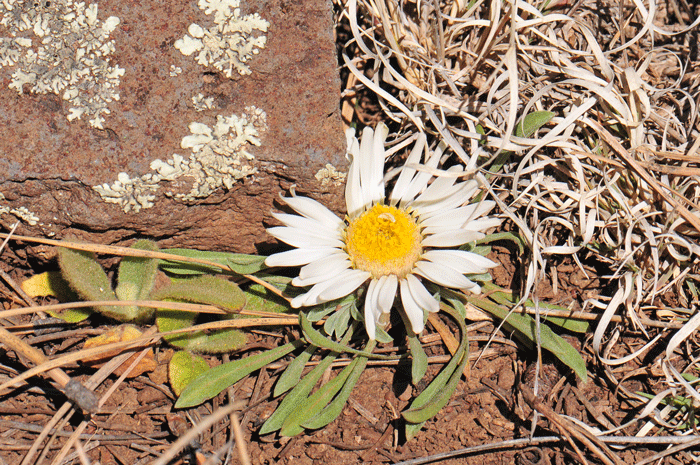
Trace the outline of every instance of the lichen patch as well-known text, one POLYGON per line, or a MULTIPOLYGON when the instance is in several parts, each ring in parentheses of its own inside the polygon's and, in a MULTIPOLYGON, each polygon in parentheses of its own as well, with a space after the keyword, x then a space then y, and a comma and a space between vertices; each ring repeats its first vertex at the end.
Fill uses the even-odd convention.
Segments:
POLYGON ((257 169, 254 165, 254 156, 246 150, 252 145, 259 146, 262 133, 267 129, 265 111, 250 105, 241 116, 236 115, 226 116, 218 115, 213 127, 195 121, 188 126, 191 134, 182 138, 181 147, 191 151, 188 158, 175 154, 168 160, 155 159, 150 165, 153 172, 134 178, 125 173, 119 173, 117 181, 111 184, 106 183, 92 188, 107 202, 119 204, 125 212, 137 212, 144 208, 152 207, 157 192, 163 182, 176 180, 182 177, 189 177, 193 182, 189 193, 175 193, 167 190, 164 194, 181 201, 191 201, 207 197, 219 188, 231 189, 236 181, 256 173, 257 169))
POLYGON ((60 96, 70 104, 67 120, 81 119, 84 115, 91 126, 103 129, 104 116, 110 114, 109 103, 119 99, 118 87, 125 70, 111 63, 111 56, 115 49, 114 40, 109 40, 109 36, 119 23, 119 18, 112 16, 103 21, 97 19, 98 5, 70 0, 57 0, 42 2, 15 0, 3 0, 0 4, 0 24, 6 28, 10 37, 0 37, 0 67, 14 67, 9 87, 23 94, 26 85, 30 92, 41 94, 52 93, 60 96))
MULTIPOLYGON (((7 214, 11 214, 23 221, 32 226, 38 224, 39 217, 24 206, 16 208, 14 208, 4 205, 0 205, 0 216, 7 214)), ((0 201, 5 200, 5 196, 0 192, 0 201)))
POLYGON ((345 181, 348 173, 341 172, 336 169, 332 164, 326 164, 324 168, 320 169, 315 175, 315 178, 320 182, 322 187, 333 186, 338 186, 342 185, 345 181))
POLYGON ((262 34, 268 31, 269 23, 257 13, 242 16, 240 10, 240 0, 199 0, 198 6, 208 15, 214 14, 214 25, 207 29, 193 22, 188 28, 188 33, 182 38, 177 40, 174 45, 181 53, 187 56, 194 55, 197 62, 205 67, 212 67, 222 72, 228 78, 232 78, 234 71, 241 75, 252 74, 246 63, 266 46, 266 36, 262 34))

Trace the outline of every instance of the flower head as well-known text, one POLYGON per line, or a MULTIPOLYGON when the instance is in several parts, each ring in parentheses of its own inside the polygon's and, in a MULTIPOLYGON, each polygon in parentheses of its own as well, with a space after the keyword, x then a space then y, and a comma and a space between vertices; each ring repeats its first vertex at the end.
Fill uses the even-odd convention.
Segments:
MULTIPOLYGON (((388 134, 387 126, 380 124, 375 131, 366 127, 359 142, 353 129, 347 131, 348 155, 351 159, 346 188, 347 217, 343 220, 314 199, 294 195, 281 200, 300 215, 277 213, 273 214, 284 226, 270 228, 267 232, 296 249, 272 255, 266 259, 267 266, 301 266, 299 275, 291 281, 294 286, 312 286, 309 291, 292 299, 292 307, 311 306, 341 298, 353 292, 369 280, 364 305, 365 327, 370 338, 375 338, 377 324, 384 322, 393 305, 398 289, 404 311, 416 335, 424 329, 424 311, 438 312, 439 304, 423 285, 425 279, 445 287, 480 292, 480 287, 464 275, 484 273, 497 264, 486 257, 453 248, 484 237, 483 231, 500 223, 499 219, 484 217, 495 205, 492 201, 467 204, 479 188, 475 180, 456 182, 457 176, 434 177, 429 170, 437 167, 444 148, 440 145, 425 161, 426 170, 416 169, 426 148, 425 136, 420 134, 389 196, 385 195, 384 167, 385 159, 384 142, 388 134)), ((463 169, 456 166, 447 170, 456 175, 463 169)))

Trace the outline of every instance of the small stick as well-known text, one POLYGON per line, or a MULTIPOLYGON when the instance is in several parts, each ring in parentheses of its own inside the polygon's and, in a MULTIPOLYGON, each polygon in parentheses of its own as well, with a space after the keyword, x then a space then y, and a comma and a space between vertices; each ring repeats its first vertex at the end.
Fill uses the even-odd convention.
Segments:
MULTIPOLYGON (((47 373, 59 386, 69 400, 81 409, 91 413, 97 412, 98 404, 98 399, 94 392, 88 389, 79 382, 73 379, 60 368, 51 368, 47 373)), ((35 364, 40 365, 47 361, 43 353, 37 349, 27 344, 19 338, 8 331, 4 327, 0 327, 0 341, 15 352, 25 357, 35 364)))

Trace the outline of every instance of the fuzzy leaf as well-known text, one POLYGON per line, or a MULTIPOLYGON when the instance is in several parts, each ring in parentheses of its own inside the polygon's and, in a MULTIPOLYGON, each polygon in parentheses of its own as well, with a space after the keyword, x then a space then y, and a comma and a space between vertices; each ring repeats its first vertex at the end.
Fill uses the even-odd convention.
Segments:
POLYGON ((408 337, 409 348, 411 353, 412 360, 411 364, 412 382, 416 386, 426 373, 428 366, 428 359, 426 354, 422 347, 417 335, 411 333, 408 337))
MULTIPOLYGON (((166 309, 158 309, 156 313, 156 323, 160 332, 165 332, 188 328, 193 325, 197 317, 196 313, 181 311, 166 309)), ((164 335, 163 339, 170 344, 176 347, 184 349, 186 348, 192 336, 190 333, 183 333, 181 334, 164 335)))
MULTIPOLYGON (((158 259, 126 256, 122 258, 119 266, 118 275, 118 282, 115 292, 119 300, 147 300, 154 286, 157 271, 158 259)), ((139 315, 135 320, 142 321, 147 321, 153 316, 153 309, 144 307, 131 306, 124 308, 128 311, 139 315)), ((129 248, 140 250, 157 251, 158 247, 153 241, 147 240, 139 240, 129 248)))
POLYGON ((203 357, 184 351, 178 351, 173 356, 169 363, 168 370, 169 378, 171 386, 175 394, 179 396, 190 383, 199 376, 209 370, 209 366, 203 357))
POLYGON ((252 284, 244 291, 246 298, 245 309, 251 311, 255 311, 279 313, 283 313, 289 311, 290 307, 287 301, 261 285, 257 284, 252 284))
POLYGON ((170 300, 214 305, 232 312, 240 310, 245 304, 245 295, 235 283, 228 280, 206 275, 183 280, 179 280, 164 288, 157 290, 152 294, 151 298, 157 300, 170 300))
POLYGON ((283 357, 304 344, 303 340, 297 340, 274 349, 220 365, 211 369, 194 379, 183 391, 175 405, 176 408, 187 408, 195 406, 217 395, 224 390, 249 374, 283 357))
MULTIPOLYGON (((32 276, 21 283, 21 287, 30 297, 49 296, 53 296, 64 302, 69 302, 79 300, 79 296, 75 294, 67 282, 58 271, 49 271, 32 276)), ((59 312, 55 311, 46 311, 52 316, 60 319, 68 323, 76 323, 86 320, 94 311, 88 308, 77 308, 73 309, 69 308, 59 312)))
MULTIPOLYGON (((66 248, 59 247, 58 252, 59 265, 63 277, 80 297, 86 300, 94 301, 118 300, 112 288, 109 279, 101 266, 96 260, 94 254, 87 252, 73 250, 66 248)), ((105 305, 96 305, 95 309, 107 316, 122 321, 131 321, 139 315, 128 313, 124 307, 105 305)))

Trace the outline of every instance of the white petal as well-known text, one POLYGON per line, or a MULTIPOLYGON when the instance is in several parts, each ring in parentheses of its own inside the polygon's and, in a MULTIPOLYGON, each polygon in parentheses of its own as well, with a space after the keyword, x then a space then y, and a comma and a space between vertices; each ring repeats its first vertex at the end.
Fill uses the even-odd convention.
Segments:
POLYGON ((371 205, 373 185, 379 180, 372 174, 372 165, 374 137, 374 130, 370 127, 365 127, 363 130, 360 142, 359 171, 360 171, 360 184, 362 191, 363 205, 371 205))
POLYGON ((369 273, 357 270, 345 270, 344 272, 332 279, 315 284, 306 294, 299 295, 292 300, 291 305, 294 309, 302 306, 312 306, 338 298, 348 294, 361 285, 370 275, 369 273), (342 283, 344 289, 349 288, 345 294, 341 294, 336 297, 328 299, 321 298, 321 294, 325 291, 334 287, 338 289, 342 283), (357 283, 354 287, 350 288, 346 284, 349 283, 357 283))
POLYGON ((472 289, 475 285, 473 282, 452 268, 431 262, 425 261, 419 261, 416 263, 414 273, 424 277, 437 284, 443 286, 450 288, 463 289, 472 289))
POLYGON ((371 183, 368 187, 370 195, 370 202, 373 203, 379 202, 384 196, 384 174, 385 152, 384 143, 389 132, 388 127, 383 123, 379 123, 375 129, 372 148, 372 155, 369 161, 371 177, 371 183))
MULTIPOLYGON (((390 206, 396 205, 408 188, 416 172, 417 169, 404 166, 395 184, 389 199, 390 206)), ((414 164, 418 164, 421 160, 421 156, 425 148, 426 138, 425 134, 420 132, 411 152, 406 160, 405 165, 414 164)))
POLYGON ((408 274, 405 279, 406 279, 411 294, 416 302, 421 308, 434 313, 439 311, 439 303, 427 290, 417 277, 412 274, 408 274))
POLYGON ((339 248, 329 247, 321 247, 317 248, 303 248, 295 249, 271 255, 265 260, 265 264, 269 267, 288 267, 305 265, 314 261, 330 256, 339 252, 339 248))
POLYGON ((432 228, 427 228, 422 232, 429 235, 423 239, 422 244, 425 247, 455 247, 485 237, 485 233, 460 229, 434 233, 430 229, 432 228))
MULTIPOLYGON (((445 176, 441 176, 435 178, 425 190, 425 191, 416 198, 416 202, 431 202, 444 197, 448 191, 452 188, 457 180, 457 177, 445 176)), ((449 168, 447 171, 453 173, 459 171, 463 171, 461 166, 456 165, 449 168)))
POLYGON ((422 332, 424 328, 423 315, 423 311, 413 298, 410 291, 406 280, 401 280, 400 291, 404 311, 410 322, 412 327, 412 330, 416 335, 422 332))
POLYGON ((433 212, 436 214, 426 214, 419 217, 422 226, 452 226, 456 228, 460 228, 469 222, 489 212, 495 205, 495 201, 483 201, 485 202, 471 204, 447 211, 433 212))
POLYGON ((350 262, 347 255, 344 251, 339 251, 339 253, 311 263, 301 268, 298 276, 291 281, 294 286, 301 287, 316 284, 322 281, 332 279, 339 274, 350 268, 350 262))
POLYGON ((491 260, 476 253, 458 250, 431 250, 424 253, 422 257, 427 260, 447 266, 462 274, 477 274, 487 272, 489 268, 497 267, 497 264, 491 260))
POLYGON ((389 275, 387 276, 382 276, 379 280, 376 299, 378 308, 381 313, 389 313, 393 305, 394 299, 395 299, 398 282, 396 275, 389 275))
POLYGON ((353 292, 361 285, 370 278, 371 274, 364 271, 351 269, 345 272, 333 281, 332 285, 321 292, 318 298, 318 302, 325 302, 337 299, 345 296, 353 292))
POLYGON ((351 161, 346 182, 345 196, 346 200, 347 213, 350 218, 354 218, 360 214, 365 206, 362 194, 362 187, 360 184, 360 169, 361 159, 359 149, 359 143, 354 137, 352 141, 348 146, 348 157, 351 161))
POLYGON ((487 217, 471 221, 463 228, 474 231, 484 231, 490 228, 495 227, 500 225, 503 220, 499 218, 495 218, 487 217))
POLYGON ((281 200, 300 214, 308 218, 314 219, 325 225, 332 230, 336 230, 343 227, 344 221, 338 217, 321 203, 308 197, 300 196, 294 196, 292 197, 281 197, 281 200))
POLYGON ((377 280, 372 279, 369 284, 365 298, 364 307, 365 326, 368 337, 372 340, 374 340, 376 335, 376 325, 380 315, 380 313, 375 305, 373 305, 374 296, 376 295, 377 280))
POLYGON ((310 231, 314 233, 320 233, 332 237, 337 237, 338 239, 342 239, 342 234, 340 228, 329 228, 327 225, 316 220, 301 216, 275 212, 271 215, 286 226, 310 231))
POLYGON ((335 247, 341 249, 344 247, 343 241, 336 237, 328 237, 321 234, 315 234, 309 231, 302 229, 287 227, 274 227, 266 229, 268 233, 279 240, 295 247, 311 248, 326 247, 335 247))
MULTIPOLYGON (((400 207, 404 207, 409 202, 415 199, 416 196, 426 187, 428 182, 433 175, 429 172, 419 170, 412 180, 408 187, 401 197, 399 204, 400 207)), ((440 143, 438 147, 428 160, 425 165, 430 168, 436 168, 445 146, 440 143)))
POLYGON ((424 200, 422 195, 413 203, 411 203, 411 207, 415 209, 419 215, 429 216, 431 212, 442 212, 454 209, 464 204, 466 200, 471 198, 476 190, 477 185, 470 182, 456 184, 443 192, 443 196, 433 199, 424 200))

